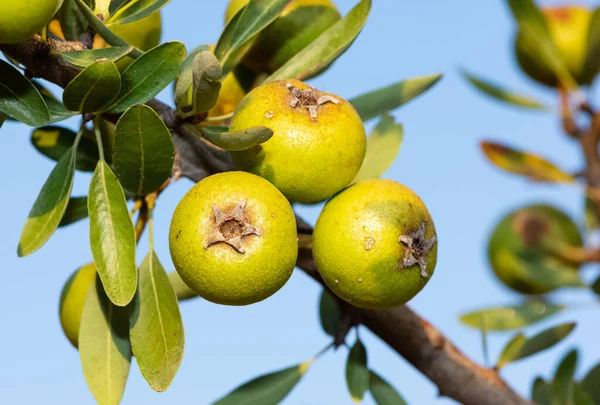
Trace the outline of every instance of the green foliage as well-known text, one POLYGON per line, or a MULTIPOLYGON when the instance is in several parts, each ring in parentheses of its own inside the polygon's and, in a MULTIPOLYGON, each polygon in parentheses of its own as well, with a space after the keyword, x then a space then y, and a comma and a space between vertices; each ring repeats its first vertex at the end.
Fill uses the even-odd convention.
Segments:
POLYGON ((342 318, 342 312, 337 301, 329 290, 323 289, 319 301, 319 314, 321 326, 325 333, 335 338, 337 334, 342 318))
POLYGON ((538 405, 552 405, 552 394, 551 385, 540 377, 537 377, 534 382, 532 389, 532 400, 538 405))
POLYGON ((87 197, 71 197, 67 206, 67 208, 59 224, 59 227, 63 227, 67 226, 84 219, 88 217, 87 197))
POLYGON ((239 131, 232 132, 228 132, 226 127, 203 127, 199 129, 201 136, 213 144, 227 151, 239 151, 248 149, 254 146, 259 145, 269 140, 273 135, 273 131, 266 127, 258 126, 239 131))
POLYGON ((369 388, 370 384, 371 373, 368 368, 367 363, 367 351, 361 340, 357 338, 356 342, 350 350, 346 364, 346 380, 348 389, 353 401, 357 403, 361 402, 366 392, 369 388))
POLYGON ((85 68, 95 63, 100 60, 107 60, 112 62, 116 62, 131 53, 133 49, 133 46, 123 47, 114 47, 97 49, 65 52, 60 55, 66 61, 74 65, 85 68))
POLYGON ((180 68, 175 87, 174 97, 174 101, 178 108, 186 107, 182 104, 183 100, 182 99, 193 85, 193 66, 195 57, 200 53, 205 51, 209 51, 210 47, 207 45, 202 45, 197 47, 188 54, 180 68))
POLYGON ((195 56, 192 65, 193 87, 192 97, 193 109, 195 114, 207 112, 216 105, 221 87, 222 70, 218 59, 209 51, 202 51, 195 56))
MULTIPOLYGON (((55 161, 59 161, 72 147, 77 137, 76 133, 67 128, 56 126, 47 126, 38 128, 32 131, 31 140, 32 145, 42 154, 55 161)), ((97 144, 84 137, 79 142, 76 152, 76 163, 75 168, 80 171, 93 172, 99 159, 97 144)))
POLYGON ((391 385, 376 373, 374 371, 370 371, 369 389, 377 405, 407 405, 406 401, 402 397, 391 385))
POLYGON ((29 126, 39 126, 44 125, 50 121, 50 113, 44 100, 39 92, 32 83, 21 74, 15 67, 0 59, 0 112, 1 112, 29 126))
POLYGON ((551 388, 554 401, 561 404, 573 404, 574 386, 573 378, 577 364, 578 355, 576 350, 571 350, 562 360, 557 367, 552 384, 551 388))
POLYGON ((562 305, 547 304, 540 301, 531 301, 519 306, 499 307, 482 310, 464 314, 460 317, 460 321, 464 324, 471 327, 480 329, 483 321, 487 330, 494 331, 504 331, 516 329, 536 323, 549 317, 565 309, 562 305))
POLYGON ((582 380, 580 385, 583 391, 585 391, 596 404, 600 403, 600 364, 598 364, 590 370, 582 380))
POLYGON ((101 111, 115 100, 121 88, 121 80, 118 68, 114 63, 109 60, 99 60, 88 66, 68 84, 63 93, 63 103, 68 110, 84 113, 89 113, 101 111))
POLYGON ((148 16, 159 10, 170 2, 170 0, 133 0, 128 2, 116 12, 113 12, 111 16, 107 22, 112 24, 116 23, 123 24, 130 23, 139 20, 148 16))

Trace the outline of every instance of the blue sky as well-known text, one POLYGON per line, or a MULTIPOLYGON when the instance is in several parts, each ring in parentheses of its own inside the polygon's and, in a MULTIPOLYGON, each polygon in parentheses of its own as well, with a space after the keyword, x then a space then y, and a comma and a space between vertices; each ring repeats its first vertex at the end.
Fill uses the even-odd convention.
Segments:
MULTIPOLYGON (((517 303, 520 298, 501 286, 492 276, 485 255, 486 241, 496 221, 506 212, 524 203, 543 202, 556 204, 581 223, 583 198, 575 188, 535 185, 496 170, 484 160, 477 143, 484 138, 500 140, 543 155, 572 171, 580 169, 579 149, 561 133, 557 116, 545 113, 526 112, 492 103, 467 86, 456 72, 461 66, 556 104, 552 93, 529 81, 516 67, 511 48, 514 26, 503 1, 464 0, 460 2, 375 0, 370 20, 354 45, 329 71, 312 82, 314 86, 346 98, 406 78, 443 72, 446 76, 431 92, 393 113, 405 126, 405 140, 398 158, 385 176, 409 186, 423 198, 433 215, 439 238, 438 267, 429 285, 409 305, 444 332, 458 347, 478 362, 482 362, 479 334, 456 321, 459 314, 482 306, 517 303)), ((0 188, 4 197, 0 200, 2 277, 0 291, 3 325, 0 337, 0 387, 7 404, 94 404, 81 373, 78 355, 63 335, 58 320, 58 299, 63 283, 75 268, 91 260, 87 221, 59 231, 42 250, 30 257, 17 259, 16 248, 22 225, 36 196, 54 164, 29 146, 30 128, 9 123, 1 129, 0 188)), ((250 377, 307 360, 329 342, 317 323, 317 303, 320 287, 298 270, 280 292, 262 303, 242 308, 220 306, 197 300, 181 304, 186 334, 185 356, 179 374, 166 394, 153 393, 134 365, 122 404, 210 403, 250 377)), ((546 353, 507 367, 501 374, 520 392, 528 395, 531 382, 536 375, 550 376, 556 362, 571 346, 580 348, 579 376, 600 358, 600 348, 597 344, 597 309, 593 296, 585 292, 567 292, 552 296, 575 309, 529 330, 534 332, 561 321, 578 320, 578 327, 569 339, 546 353)), ((175 0, 164 11, 164 40, 183 40, 189 48, 216 40, 221 29, 225 1, 175 0)), ((411 404, 455 403, 447 399, 437 399, 436 387, 364 328, 360 332, 368 349, 370 366, 396 386, 411 404)), ((343 405, 352 403, 345 386, 344 371, 347 350, 323 355, 284 403, 288 405, 343 405)), ((171 268, 167 240, 168 226, 174 207, 193 183, 183 180, 168 188, 157 204, 155 231, 156 250, 166 268, 171 268)), ((493 335, 490 340, 490 353, 493 362, 510 335, 493 335)), ((90 176, 77 175, 74 195, 85 195, 90 176)), ((302 215, 314 224, 318 208, 299 208, 302 215)), ((353 6, 354 0, 336 0, 344 14, 353 6)), ((596 269, 585 269, 585 278, 594 278, 596 269)), ((140 261, 147 247, 145 240, 140 246, 140 261)), ((549 0, 541 4, 559 4, 549 0)))

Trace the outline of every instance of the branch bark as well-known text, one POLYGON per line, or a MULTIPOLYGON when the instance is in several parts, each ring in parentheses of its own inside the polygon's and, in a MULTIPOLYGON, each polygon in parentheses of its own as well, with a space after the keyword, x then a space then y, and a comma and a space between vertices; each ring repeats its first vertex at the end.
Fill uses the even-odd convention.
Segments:
MULTIPOLYGON (((449 397, 467 405, 533 405, 529 401, 521 397, 509 387, 494 370, 479 366, 462 353, 438 330, 406 306, 401 306, 390 310, 372 311, 347 306, 346 310, 389 345, 395 351, 431 380, 439 389, 439 395, 449 397)), ((179 157, 181 174, 196 182, 208 175, 234 169, 229 155, 200 138, 183 123, 178 121, 173 110, 160 101, 152 100, 147 103, 158 112, 172 132, 175 146, 179 157)), ((81 70, 63 60, 54 50, 52 44, 43 43, 38 37, 21 43, 9 45, 0 45, 0 50, 23 65, 29 75, 47 80, 64 88, 81 70)), ((317 271, 310 250, 301 249, 297 265, 310 276, 325 286, 317 271)), ((309 234, 313 231, 304 221, 298 219, 299 232, 309 234)), ((109 120, 115 123, 119 116, 105 116, 109 120)))

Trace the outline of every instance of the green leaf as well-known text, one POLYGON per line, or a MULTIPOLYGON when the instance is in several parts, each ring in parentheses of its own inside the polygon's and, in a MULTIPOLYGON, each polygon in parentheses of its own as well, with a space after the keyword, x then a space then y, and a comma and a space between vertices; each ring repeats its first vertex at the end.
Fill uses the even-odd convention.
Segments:
POLYGON ((114 14, 127 4, 133 0, 110 0, 109 11, 109 12, 112 16, 114 14))
POLYGON ((577 364, 578 354, 576 350, 572 350, 564 357, 558 366, 552 383, 552 387, 553 399, 562 405, 574 405, 573 399, 574 391, 574 384, 573 379, 577 364))
POLYGON ((600 277, 598 277, 592 285, 592 289, 593 291, 596 295, 600 296, 600 277))
POLYGON ((584 391, 582 387, 578 384, 574 384, 573 387, 573 405, 596 405, 596 403, 588 393, 584 391))
POLYGON ((361 403, 365 393, 369 388, 370 380, 370 372, 367 366, 367 351, 360 339, 357 339, 350 351, 347 359, 346 368, 346 380, 348 389, 352 398, 355 403, 361 403))
POLYGON ((473 86, 485 94, 496 100, 515 106, 537 110, 548 110, 548 106, 531 98, 506 90, 495 84, 467 72, 463 70, 462 74, 473 86))
POLYGON ((174 101, 180 108, 180 102, 182 98, 193 85, 193 65, 195 57, 200 53, 204 51, 209 51, 210 47, 207 45, 201 45, 191 51, 185 59, 183 63, 180 68, 176 83, 174 97, 174 101))
POLYGON ((0 129, 1 129, 8 116, 7 117, 4 113, 0 112, 0 129))
POLYGON ((105 161, 99 161, 90 183, 88 199, 88 209, 90 220, 90 239, 93 258, 106 292, 111 301, 118 306, 126 306, 132 299, 137 289, 137 272, 135 260, 136 241, 134 228, 130 218, 123 190, 115 175, 105 161))
POLYGON ((548 329, 530 338, 525 338, 521 333, 510 341, 504 349, 496 366, 497 370, 498 369, 509 363, 534 355, 555 345, 567 337, 575 327, 576 323, 566 323, 548 329))
POLYGON ((403 125, 397 124, 392 116, 385 114, 382 118, 367 140, 367 151, 361 169, 353 181, 356 182, 373 178, 377 178, 384 174, 394 161, 400 149, 403 138, 403 125))
POLYGON ((537 377, 534 382, 532 389, 532 400, 538 405, 552 405, 552 398, 551 385, 540 377, 537 377))
POLYGON ((50 120, 50 113, 47 106, 39 92, 32 83, 21 74, 17 69, 7 62, 0 60, 0 111, 17 120, 30 126, 38 126, 45 125, 50 120))
POLYGON ((409 79, 372 91, 354 98, 349 101, 357 111, 363 121, 369 120, 401 106, 422 94, 432 87, 442 78, 441 74, 432 75, 409 79))
MULTIPOLYGON (((42 154, 51 159, 57 161, 72 147, 77 136, 77 134, 69 129, 57 126, 47 126, 34 129, 31 136, 31 142, 36 149, 42 154)), ((97 163, 99 158, 97 145, 88 139, 84 138, 80 140, 76 153, 76 169, 82 171, 89 172, 93 172, 97 163)))
POLYGON ((71 197, 67 206, 67 208, 59 225, 59 227, 64 227, 84 219, 88 217, 87 197, 71 197))
POLYGON ((374 371, 370 371, 369 388, 374 400, 377 405, 406 405, 407 403, 399 393, 386 381, 376 373, 374 371))
POLYGON ((319 316, 322 329, 329 335, 333 337, 336 337, 342 317, 342 312, 337 301, 330 292, 323 288, 319 303, 319 316))
POLYGON ((196 55, 193 61, 193 109, 196 114, 207 112, 216 105, 221 87, 221 83, 222 69, 218 61, 211 51, 202 51, 196 55))
POLYGON ((320 35, 317 39, 298 53, 283 66, 270 76, 264 83, 287 79, 302 79, 310 76, 324 66, 326 66, 342 55, 355 39, 361 31, 369 15, 372 3, 371 0, 361 0, 347 15, 320 35))
POLYGON ((133 45, 128 47, 111 47, 107 48, 65 52, 60 55, 66 61, 76 66, 82 67, 84 68, 94 64, 96 61, 105 59, 110 61, 115 62, 126 56, 134 49, 133 45))
POLYGON ((545 319, 559 312, 566 307, 559 305, 548 304, 538 301, 532 301, 519 306, 497 307, 468 313, 461 316, 460 321, 466 325, 475 328, 480 329, 481 325, 481 321, 484 317, 487 330, 494 331, 504 331, 521 328, 535 323, 545 319))
POLYGON ((163 121, 154 110, 145 105, 138 105, 128 109, 118 121, 115 132, 113 161, 116 174, 124 188, 139 195, 145 195, 155 191, 162 186, 167 179, 171 176, 174 159, 174 147, 170 133, 163 121))
POLYGON ((77 139, 74 144, 61 158, 53 169, 41 190, 30 212, 27 220, 23 229, 17 251, 19 257, 23 257, 32 254, 44 245, 50 238, 56 230, 64 214, 68 204, 73 183, 75 166, 75 159, 77 147, 77 139))
POLYGON ((214 53, 221 62, 223 69, 223 74, 228 73, 240 60, 243 56, 243 52, 240 52, 246 44, 271 23, 279 16, 289 1, 283 0, 250 0, 244 9, 234 18, 228 23, 224 30, 215 47, 214 53))
POLYGON ((600 69, 600 8, 597 7, 593 12, 590 23, 588 34, 586 49, 586 60, 584 66, 584 78, 591 83, 600 69))
POLYGON ((481 144, 482 149, 489 161, 498 167, 506 171, 528 177, 532 180, 540 182, 571 183, 575 182, 574 177, 556 166, 547 160, 539 156, 527 152, 523 152, 498 143, 487 141, 483 141, 481 144))
POLYGON ((124 24, 133 22, 139 20, 148 16, 159 10, 170 2, 170 0, 134 0, 129 2, 117 12, 110 17, 107 23, 114 24, 124 24))
POLYGON ((592 231, 600 228, 599 218, 596 212, 597 206, 595 202, 591 198, 587 197, 585 199, 584 213, 586 226, 588 231, 592 231))
POLYGON ((54 124, 63 121, 72 117, 78 115, 78 113, 73 111, 68 110, 61 102, 43 94, 42 93, 42 97, 46 103, 50 112, 50 119, 48 124, 54 124))
POLYGON ((581 387, 590 397, 596 404, 600 404, 600 364, 597 364, 588 372, 581 382, 581 387))
POLYGON ((577 85, 568 70, 565 63, 561 57, 560 53, 553 41, 546 23, 544 16, 533 0, 507 0, 509 6, 518 24, 524 40, 529 44, 529 48, 532 52, 536 52, 538 58, 554 72, 564 86, 570 89, 577 88, 577 85))
POLYGON ((68 84, 63 93, 63 102, 66 108, 72 111, 77 111, 81 113, 89 113, 101 111, 115 100, 121 88, 121 80, 119 71, 116 65, 112 62, 108 60, 99 60, 86 68, 81 72, 68 84))
POLYGON ((88 23, 82 14, 74 0, 65 0, 57 13, 57 16, 62 30, 66 40, 71 41, 77 41, 88 27, 88 23))
POLYGON ((241 151, 263 143, 269 140, 273 135, 273 130, 263 126, 258 126, 235 132, 226 132, 227 128, 221 127, 204 127, 200 128, 200 132, 203 137, 213 144, 227 151, 241 151))
POLYGON ((124 111, 132 105, 146 102, 154 97, 176 78, 180 66, 186 55, 186 50, 184 44, 180 42, 173 41, 162 44, 150 50, 137 59, 130 65, 125 70, 122 75, 122 82, 121 91, 114 104, 110 109, 110 113, 119 113, 124 111))
POLYGON ((178 301, 188 300, 192 298, 198 297, 198 295, 191 289, 184 282, 176 271, 174 271, 169 274, 169 279, 174 290, 176 294, 178 301))
POLYGON ((129 317, 129 308, 120 308, 116 306, 109 300, 104 291, 102 285, 96 276, 96 282, 88 291, 83 310, 79 334, 79 349, 83 373, 91 392, 99 405, 115 405, 119 403, 123 395, 130 368, 132 353, 128 335, 129 317))
POLYGON ((153 390, 160 392, 166 391, 176 375, 182 360, 184 347, 184 333, 183 324, 176 295, 168 276, 155 253, 151 250, 144 260, 139 271, 139 285, 130 319, 130 337, 132 349, 142 374, 153 390))
POLYGON ((258 377, 244 384, 214 403, 213 405, 277 405, 286 397, 299 382, 308 369, 312 361, 304 363, 258 377))

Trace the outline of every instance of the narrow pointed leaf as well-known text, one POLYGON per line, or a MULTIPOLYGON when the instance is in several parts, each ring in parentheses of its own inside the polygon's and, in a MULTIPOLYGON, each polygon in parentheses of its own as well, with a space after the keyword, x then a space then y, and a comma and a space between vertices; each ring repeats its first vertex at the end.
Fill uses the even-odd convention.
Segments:
POLYGON ((129 2, 117 12, 111 16, 107 22, 113 24, 124 24, 133 22, 149 16, 159 10, 170 2, 170 0, 134 0, 129 2))
POLYGON ((1 129, 4 123, 8 117, 8 116, 1 112, 0 113, 0 129, 1 129))
POLYGON ((498 307, 467 313, 460 317, 460 321, 464 324, 471 327, 479 329, 481 325, 481 319, 485 317, 485 323, 487 330, 494 331, 503 331, 521 328, 533 324, 549 317, 559 312, 565 308, 564 306, 548 304, 538 301, 534 301, 518 306, 502 307, 498 307))
POLYGON ((518 359, 519 353, 527 342, 527 338, 521 333, 519 333, 510 340, 506 345, 503 350, 495 367, 497 369, 499 369, 505 365, 509 363, 518 359))
POLYGON ((370 375, 369 388, 374 400, 377 405, 406 405, 407 403, 399 393, 386 381, 376 373, 371 370, 370 375))
POLYGON ((365 393, 369 388, 370 380, 370 372, 367 366, 367 351, 360 339, 357 339, 354 345, 351 349, 348 356, 346 366, 346 381, 349 392, 352 398, 355 403, 361 403, 365 393))
POLYGON ((84 305, 79 333, 79 350, 84 377, 91 392, 99 405, 115 405, 119 404, 123 395, 130 368, 132 354, 128 336, 129 316, 128 309, 115 306, 107 297, 98 279, 89 289, 84 305))
POLYGON ((113 15, 123 7, 133 0, 111 0, 110 3, 109 8, 109 12, 112 16, 113 15))
POLYGON ((573 405, 595 405, 597 404, 587 392, 583 390, 583 388, 578 384, 574 384, 573 387, 573 405))
POLYGON ((319 315, 321 326, 325 333, 333 337, 336 337, 342 317, 342 313, 336 299, 325 289, 323 289, 321 295, 319 303, 319 315))
POLYGON ((64 227, 84 219, 88 217, 87 197, 71 197, 68 204, 65 212, 59 225, 59 227, 64 227))
POLYGON ((66 61, 76 66, 85 68, 95 63, 96 61, 105 59, 110 61, 115 62, 126 56, 133 50, 133 46, 127 47, 113 47, 107 48, 65 52, 60 55, 66 61))
POLYGON ((168 276, 155 253, 151 251, 140 266, 139 275, 139 285, 130 319, 130 337, 132 349, 142 374, 153 390, 161 392, 166 391, 176 375, 182 360, 184 347, 184 333, 183 324, 176 295, 168 276))
POLYGON ((225 28, 215 47, 215 55, 222 63, 224 74, 228 72, 238 63, 242 56, 239 51, 253 38, 265 28, 279 16, 288 2, 285 0, 250 0, 244 9, 240 12, 239 17, 232 19, 225 28))
POLYGON ((92 253, 98 272, 108 296, 113 303, 119 306, 125 306, 131 301, 136 291, 137 283, 137 271, 135 261, 135 254, 136 244, 134 228, 130 218, 123 190, 115 175, 104 161, 99 161, 91 181, 88 199, 88 209, 90 220, 90 240, 92 253))
POLYGON ((361 0, 349 13, 338 22, 324 32, 314 41, 298 53, 283 66, 266 79, 265 83, 286 79, 304 79, 324 66, 326 66, 342 55, 355 39, 361 31, 369 15, 372 3, 371 0, 361 0))
POLYGON ((552 405, 552 398, 551 385, 540 377, 537 377, 534 382, 532 389, 532 400, 538 405, 552 405))
POLYGON ((79 9, 75 0, 64 0, 62 5, 57 14, 58 21, 60 22, 60 26, 66 40, 71 41, 77 41, 81 35, 88 27, 88 23, 79 9))
POLYGON ((574 393, 574 383, 573 379, 577 364, 578 354, 576 350, 571 350, 560 362, 555 373, 552 383, 552 392, 554 400, 563 405, 574 405, 573 399, 574 393))
POLYGON ((211 51, 202 51, 196 55, 193 61, 193 109, 196 114, 209 111, 216 105, 221 87, 221 82, 222 70, 218 60, 211 51))
POLYGON ((47 106, 39 92, 31 82, 20 73, 17 69, 7 62, 0 60, 0 112, 1 112, 29 126, 38 126, 45 125, 50 119, 50 113, 47 106))
POLYGON ((42 97, 46 103, 50 113, 50 119, 47 124, 54 124, 63 121, 72 117, 79 114, 77 112, 71 111, 66 108, 61 102, 51 97, 42 94, 42 97))
POLYGON ((367 151, 361 168, 354 181, 355 182, 380 177, 387 171, 394 161, 400 149, 403 138, 403 125, 397 124, 392 116, 385 114, 382 118, 367 140, 367 151))
POLYGON ((66 152, 58 162, 46 181, 39 194, 30 212, 22 232, 18 248, 18 252, 19 258, 33 253, 43 246, 50 238, 56 230, 64 214, 68 204, 73 183, 75 167, 75 158, 77 145, 76 144, 66 152))
POLYGON ((162 44, 152 49, 145 53, 126 68, 122 75, 122 82, 121 91, 115 102, 110 108, 110 112, 115 113, 123 112, 132 105, 144 103, 153 98, 169 84, 175 79, 181 65, 186 55, 186 50, 184 44, 180 42, 173 41, 162 44))
POLYGON ((358 112, 362 120, 366 121, 381 115, 387 112, 395 109, 410 101, 428 90, 432 87, 442 78, 441 74, 432 75, 409 79, 378 89, 351 99, 350 102, 358 112))
POLYGON ((500 144, 488 141, 483 141, 481 145, 483 152, 491 163, 504 170, 513 173, 525 176, 534 181, 542 182, 571 183, 575 181, 574 177, 556 166, 552 163, 541 157, 527 152, 523 152, 500 144))
POLYGON ((581 387, 590 397, 596 404, 600 404, 600 364, 597 364, 588 372, 581 382, 581 387))
POLYGON ((174 147, 170 133, 163 121, 154 110, 145 105, 137 105, 127 110, 118 121, 115 132, 113 161, 116 174, 124 188, 139 195, 146 195, 160 188, 171 175, 174 159, 174 147))
POLYGON ((66 108, 72 111, 77 111, 82 113, 102 111, 106 107, 116 98, 121 88, 121 80, 119 71, 116 65, 109 60, 99 60, 90 65, 81 72, 68 84, 63 93, 63 102, 66 108))
POLYGON ((169 274, 169 279, 179 302, 197 297, 199 296, 191 289, 184 282, 176 271, 174 271, 169 274))
POLYGON ((586 47, 587 51, 586 61, 584 65, 585 77, 591 82, 590 78, 594 78, 600 69, 600 8, 596 6, 591 18, 586 47))
POLYGON ((193 85, 193 65, 195 57, 200 53, 204 51, 209 51, 210 47, 207 45, 201 45, 190 52, 186 58, 181 66, 175 87, 174 100, 178 107, 180 107, 180 101, 181 99, 193 85))
POLYGON ((600 296, 600 277, 598 277, 592 284, 591 288, 594 293, 599 296, 600 296))
POLYGON ((461 73, 473 86, 488 96, 498 101, 511 105, 536 110, 549 110, 548 106, 529 97, 518 94, 504 89, 500 86, 464 71, 461 73))
POLYGON ((202 127, 200 130, 202 137, 206 139, 213 144, 220 147, 225 150, 230 151, 241 151, 263 143, 269 140, 273 135, 273 131, 267 127, 259 126, 235 132, 221 132, 220 127, 202 127))
MULTIPOLYGON (((31 142, 36 149, 42 154, 53 160, 58 161, 72 146, 78 134, 66 128, 57 126, 47 126, 36 128, 32 133, 31 138, 31 142)), ((80 171, 93 172, 99 159, 98 149, 95 143, 83 137, 79 143, 76 153, 76 164, 75 168, 80 171)))

